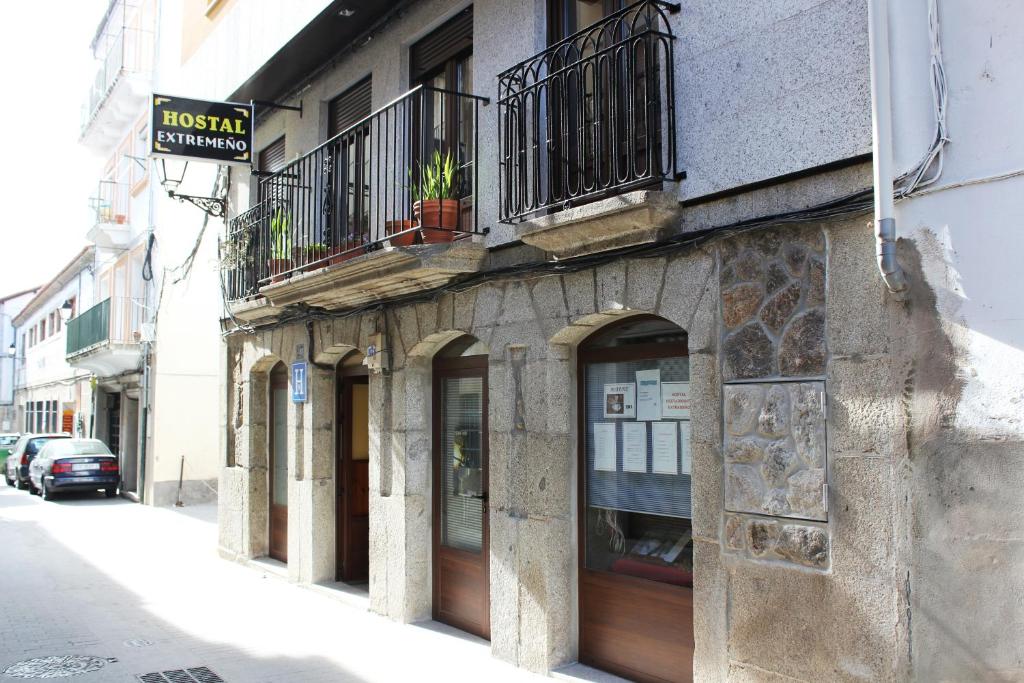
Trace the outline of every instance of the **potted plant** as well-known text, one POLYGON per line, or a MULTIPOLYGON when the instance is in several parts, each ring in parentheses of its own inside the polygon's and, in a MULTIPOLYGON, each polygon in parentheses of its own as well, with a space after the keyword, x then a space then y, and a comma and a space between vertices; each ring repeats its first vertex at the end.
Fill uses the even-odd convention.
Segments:
POLYGON ((327 264, 319 263, 328 258, 328 248, 325 244, 319 243, 315 243, 300 247, 295 247, 293 254, 294 260, 299 264, 308 269, 310 267, 321 267, 327 264))
POLYGON ((451 241, 454 237, 454 231, 458 225, 459 201, 456 195, 456 166, 449 151, 443 158, 436 149, 430 162, 421 164, 419 187, 414 182, 412 192, 414 216, 420 228, 420 235, 424 243, 451 241))
POLYGON ((271 217, 270 226, 270 257, 268 264, 272 278, 272 282, 277 282, 284 279, 284 274, 292 269, 292 241, 290 232, 291 214, 286 212, 280 206, 271 217))

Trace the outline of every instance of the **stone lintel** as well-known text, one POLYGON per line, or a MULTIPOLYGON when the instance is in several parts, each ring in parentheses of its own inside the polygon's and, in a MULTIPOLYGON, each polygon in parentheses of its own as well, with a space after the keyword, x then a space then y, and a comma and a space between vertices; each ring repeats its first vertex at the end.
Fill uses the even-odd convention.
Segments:
POLYGON ((281 282, 266 285, 259 292, 275 306, 284 306, 298 303, 329 309, 346 308, 431 289, 448 283, 460 276, 478 272, 486 259, 487 252, 484 244, 464 240, 449 244, 435 244, 405 247, 388 247, 333 265, 308 272, 299 273, 281 282))
POLYGON ((523 222, 517 226, 517 236, 525 243, 562 257, 578 256, 623 247, 656 241, 661 233, 682 211, 675 191, 653 190, 639 190, 570 208, 523 222))

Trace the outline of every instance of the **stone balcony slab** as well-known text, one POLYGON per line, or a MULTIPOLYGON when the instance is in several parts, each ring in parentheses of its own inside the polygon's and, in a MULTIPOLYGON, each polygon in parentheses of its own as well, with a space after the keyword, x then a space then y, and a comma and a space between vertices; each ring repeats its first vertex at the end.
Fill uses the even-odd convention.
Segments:
POLYGON ((668 229, 681 212, 676 192, 667 187, 661 190, 640 190, 573 207, 525 221, 517 226, 517 236, 525 243, 539 248, 563 258, 577 256, 655 241, 668 229))
POLYGON ((386 247, 336 264, 310 271, 297 273, 280 282, 273 282, 261 288, 260 292, 272 306, 277 307, 300 304, 328 309, 343 309, 432 289, 448 283, 462 276, 478 272, 485 262, 487 251, 483 244, 465 239, 452 243, 399 247, 386 247))

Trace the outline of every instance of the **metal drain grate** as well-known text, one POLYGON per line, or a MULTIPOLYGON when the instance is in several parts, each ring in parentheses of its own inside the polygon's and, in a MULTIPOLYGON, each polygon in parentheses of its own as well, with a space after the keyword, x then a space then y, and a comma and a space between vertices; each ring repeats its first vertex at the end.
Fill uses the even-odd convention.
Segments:
POLYGON ((16 663, 6 668, 3 672, 6 676, 17 678, 57 678, 74 676, 95 671, 103 667, 109 660, 97 657, 76 655, 68 656, 54 656, 35 658, 16 663))
POLYGON ((142 683, 226 683, 223 679, 209 668, 204 666, 185 669, 170 670, 161 672, 152 672, 135 676, 142 683))

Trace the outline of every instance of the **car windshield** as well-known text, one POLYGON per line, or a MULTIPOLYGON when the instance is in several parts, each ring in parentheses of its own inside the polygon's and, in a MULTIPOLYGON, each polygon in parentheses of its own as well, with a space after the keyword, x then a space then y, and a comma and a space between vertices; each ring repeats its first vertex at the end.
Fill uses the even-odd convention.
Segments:
POLYGON ((103 442, 94 439, 90 440, 68 440, 55 441, 48 446, 45 453, 46 457, 51 458, 56 458, 89 455, 113 455, 103 442))
POLYGON ((0 437, 0 447, 10 446, 14 445, 17 441, 19 437, 16 435, 4 435, 0 437))
POLYGON ((25 452, 30 455, 34 455, 38 453, 41 448, 48 442, 55 439, 65 439, 69 437, 53 436, 49 436, 45 437, 39 437, 31 439, 26 446, 25 452))

